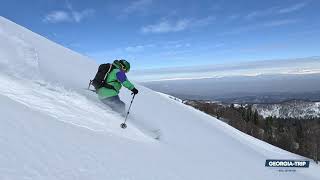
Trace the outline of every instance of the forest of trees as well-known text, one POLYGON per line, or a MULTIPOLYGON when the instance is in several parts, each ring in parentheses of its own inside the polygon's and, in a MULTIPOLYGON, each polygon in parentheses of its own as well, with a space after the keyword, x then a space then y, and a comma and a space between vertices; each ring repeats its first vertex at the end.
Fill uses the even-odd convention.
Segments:
POLYGON ((295 119, 289 118, 285 119, 274 117, 270 117, 264 118, 259 115, 257 111, 253 109, 251 105, 243 105, 235 107, 234 104, 228 105, 224 105, 202 101, 187 101, 185 103, 226 122, 230 125, 243 132, 266 142, 291 152, 313 159, 318 163, 320 160, 320 118, 304 119, 295 119))

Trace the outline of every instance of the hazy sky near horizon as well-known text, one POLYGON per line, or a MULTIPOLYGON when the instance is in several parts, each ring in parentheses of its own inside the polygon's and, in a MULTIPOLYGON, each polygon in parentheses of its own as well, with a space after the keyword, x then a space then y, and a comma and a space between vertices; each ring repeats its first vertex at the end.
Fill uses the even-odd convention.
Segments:
POLYGON ((247 99, 251 99, 257 95, 261 98, 270 101, 282 101, 286 99, 307 99, 312 100, 316 99, 319 100, 320 84, 319 85, 320 74, 303 74, 301 75, 277 75, 275 76, 271 75, 255 76, 247 77, 243 76, 237 77, 229 77, 205 79, 193 80, 160 81, 143 83, 143 85, 154 90, 186 99, 206 99, 237 98, 241 97, 247 99))
POLYGON ((0 15, 73 50, 94 58, 98 63, 110 61, 116 58, 127 58, 132 64, 133 69, 158 68, 167 68, 179 66, 205 66, 211 64, 235 64, 248 61, 256 61, 272 59, 289 59, 303 57, 318 56, 320 44, 320 23, 319 18, 320 0, 273 0, 267 1, 245 0, 234 1, 230 0, 201 0, 197 1, 167 0, 130 0, 116 1, 108 0, 104 1, 96 0, 89 1, 81 0, 35 0, 31 1, 7 0, 1 0, 0 15))
POLYGON ((311 74, 320 74, 320 57, 311 57, 309 58, 287 59, 273 60, 242 62, 233 63, 225 64, 217 64, 198 66, 191 66, 154 69, 138 70, 134 70, 130 73, 130 77, 136 81, 143 82, 159 81, 178 80, 189 80, 218 78, 225 77, 248 76, 271 75, 288 75, 311 74))

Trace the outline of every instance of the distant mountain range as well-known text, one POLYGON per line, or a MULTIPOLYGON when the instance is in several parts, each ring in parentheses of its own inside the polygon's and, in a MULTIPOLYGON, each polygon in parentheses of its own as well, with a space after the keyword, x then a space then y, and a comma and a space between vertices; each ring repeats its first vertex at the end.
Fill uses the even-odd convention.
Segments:
POLYGON ((255 93, 249 94, 251 93, 241 93, 231 94, 228 96, 223 96, 214 98, 214 100, 220 101, 226 103, 250 104, 273 104, 296 100, 305 101, 317 102, 320 101, 320 91, 317 91, 313 92, 301 92, 297 93, 287 92, 280 92, 260 93, 255 93))
POLYGON ((281 102, 295 99, 311 101, 320 101, 320 86, 319 82, 320 78, 320 74, 304 74, 302 75, 265 75, 249 77, 245 76, 233 77, 217 78, 193 80, 185 80, 167 81, 143 83, 146 86, 154 90, 175 96, 181 99, 208 100, 216 100, 227 103, 237 103, 241 104, 248 103, 254 104, 267 103, 281 103, 281 102))
POLYGON ((205 95, 195 95, 193 94, 191 95, 179 93, 170 93, 172 96, 177 97, 181 99, 187 100, 199 100, 218 101, 227 104, 273 104, 282 103, 287 101, 296 100, 307 101, 316 102, 320 102, 320 91, 314 91, 316 92, 292 93, 288 92, 260 93, 237 93, 224 96, 217 96, 211 95, 213 96, 205 95))

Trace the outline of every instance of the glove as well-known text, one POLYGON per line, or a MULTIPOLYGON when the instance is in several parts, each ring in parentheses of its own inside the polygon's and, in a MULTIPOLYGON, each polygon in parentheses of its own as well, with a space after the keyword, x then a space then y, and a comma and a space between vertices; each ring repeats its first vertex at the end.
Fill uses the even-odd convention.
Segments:
POLYGON ((138 90, 135 88, 134 87, 131 91, 133 92, 131 93, 135 95, 138 94, 138 90))

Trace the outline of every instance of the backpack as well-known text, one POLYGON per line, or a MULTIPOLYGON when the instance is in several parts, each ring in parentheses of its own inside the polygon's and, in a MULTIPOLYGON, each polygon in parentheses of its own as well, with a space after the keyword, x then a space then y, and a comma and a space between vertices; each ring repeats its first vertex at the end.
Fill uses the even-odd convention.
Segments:
POLYGON ((91 86, 92 84, 96 90, 102 87, 106 87, 112 89, 114 89, 115 88, 111 85, 106 83, 105 81, 109 73, 110 72, 111 72, 113 65, 109 63, 105 64, 102 64, 100 65, 96 74, 93 80, 89 81, 91 82, 91 86))

